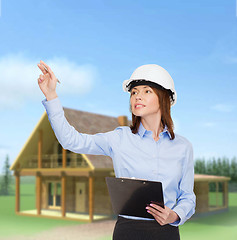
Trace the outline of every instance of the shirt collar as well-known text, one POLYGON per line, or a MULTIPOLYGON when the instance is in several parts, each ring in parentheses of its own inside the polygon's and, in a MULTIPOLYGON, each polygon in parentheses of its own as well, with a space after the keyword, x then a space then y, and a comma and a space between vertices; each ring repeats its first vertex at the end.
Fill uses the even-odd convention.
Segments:
MULTIPOLYGON (((146 133, 152 132, 152 131, 145 129, 141 121, 140 123, 138 131, 138 133, 142 138, 145 134, 146 133)), ((169 131, 168 132, 168 128, 166 124, 165 127, 162 133, 167 133, 170 139, 171 139, 171 135, 169 131)))

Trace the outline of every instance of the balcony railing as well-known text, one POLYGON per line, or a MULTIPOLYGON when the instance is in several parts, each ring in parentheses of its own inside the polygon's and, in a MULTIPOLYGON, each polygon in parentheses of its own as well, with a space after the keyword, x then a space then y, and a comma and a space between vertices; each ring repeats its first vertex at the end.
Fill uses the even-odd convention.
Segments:
MULTIPOLYGON (((42 155, 42 168, 60 168, 64 167, 62 165, 63 161, 62 158, 62 154, 44 154, 46 155, 42 155)), ((66 167, 69 168, 84 168, 88 167, 88 165, 85 159, 79 154, 67 154, 66 161, 66 167)), ((21 167, 22 168, 37 168, 38 166, 38 156, 36 155, 31 155, 25 160, 21 167)))

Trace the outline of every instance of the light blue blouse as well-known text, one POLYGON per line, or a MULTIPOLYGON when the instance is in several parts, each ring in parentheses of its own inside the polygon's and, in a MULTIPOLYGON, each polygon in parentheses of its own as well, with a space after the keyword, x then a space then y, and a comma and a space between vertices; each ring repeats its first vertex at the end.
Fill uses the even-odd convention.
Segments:
MULTIPOLYGON (((58 140, 62 147, 76 153, 84 154, 105 155, 109 156, 113 159, 113 164, 116 177, 138 178, 162 182, 164 195, 164 201, 165 205, 177 213, 181 220, 169 224, 177 227, 182 224, 194 214, 195 210, 196 198, 193 191, 194 181, 194 174, 193 151, 192 144, 185 138, 175 133, 175 137, 172 141, 166 126, 163 132, 159 136, 159 140, 155 141, 152 136, 152 131, 147 131, 141 123, 137 134, 133 134, 129 126, 120 126, 113 130, 105 133, 98 133, 93 135, 78 132, 74 127, 70 125, 64 115, 64 111, 58 97, 49 101, 45 99, 42 102, 46 110, 48 117, 50 123, 58 140)), ((145 219, 131 216, 124 216, 124 217, 136 219, 145 219)))

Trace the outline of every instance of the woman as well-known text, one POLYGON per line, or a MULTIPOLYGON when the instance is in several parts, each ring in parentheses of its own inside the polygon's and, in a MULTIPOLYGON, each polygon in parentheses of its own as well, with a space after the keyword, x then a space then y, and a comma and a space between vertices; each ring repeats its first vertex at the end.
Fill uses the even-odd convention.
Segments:
POLYGON ((132 113, 132 124, 130 127, 126 126, 121 126, 107 133, 100 133, 92 135, 80 133, 69 124, 64 116, 64 112, 56 92, 57 79, 48 65, 41 60, 38 66, 42 72, 38 79, 39 86, 46 98, 42 102, 46 109, 49 120, 57 138, 63 148, 78 153, 82 153, 100 155, 109 155, 112 159, 116 177, 128 177, 145 179, 162 182, 163 187, 165 208, 152 204, 146 207, 147 211, 152 215, 150 219, 130 216, 119 215, 114 230, 113 239, 117 240, 124 239, 157 239, 161 240, 165 239, 174 240, 180 239, 178 226, 182 224, 194 214, 195 210, 195 203, 196 199, 193 191, 194 177, 193 152, 191 143, 185 138, 173 132, 173 123, 170 114, 170 107, 176 103, 177 96, 172 78, 164 68, 154 64, 143 65, 135 70, 130 79, 123 81, 123 90, 130 93, 130 110, 132 113))

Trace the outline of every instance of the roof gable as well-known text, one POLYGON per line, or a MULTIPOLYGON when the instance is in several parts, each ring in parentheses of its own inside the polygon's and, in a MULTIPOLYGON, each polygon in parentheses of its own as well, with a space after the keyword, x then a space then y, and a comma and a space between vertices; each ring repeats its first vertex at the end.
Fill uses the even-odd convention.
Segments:
MULTIPOLYGON (((119 126, 118 119, 117 117, 106 116, 106 115, 92 113, 84 111, 80 111, 64 107, 63 109, 64 109, 65 116, 69 123, 78 131, 82 133, 91 134, 102 133, 107 132, 113 130, 117 127, 119 126)), ((109 156, 85 154, 95 168, 113 168, 112 160, 109 156)), ((131 124, 130 120, 128 124, 131 124)))
MULTIPOLYGON (((119 126, 118 117, 112 117, 100 114, 91 113, 89 112, 72 109, 63 107, 65 116, 69 123, 78 131, 82 133, 91 134, 101 133, 113 130, 119 126)), ((30 135, 14 162, 10 168, 11 170, 15 170, 18 162, 19 164, 29 158, 30 155, 36 155, 38 150, 37 149, 38 144, 39 130, 43 130, 43 148, 42 146, 43 152, 47 152, 49 147, 53 144, 50 143, 57 140, 50 124, 45 110, 39 121, 30 135), (46 131, 48 135, 44 134, 46 131)), ((110 157, 106 156, 90 155, 85 155, 95 169, 100 168, 113 168, 112 161, 110 157)))

